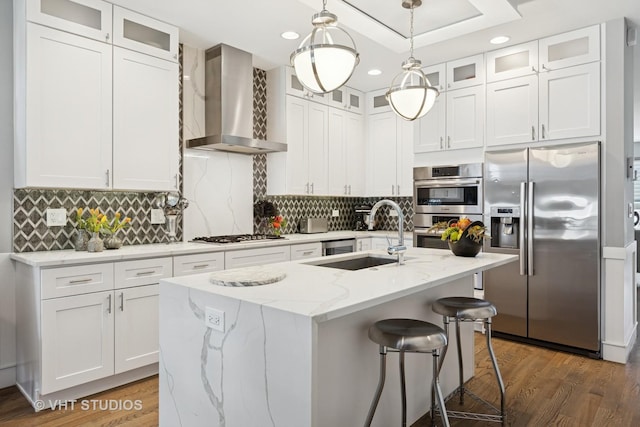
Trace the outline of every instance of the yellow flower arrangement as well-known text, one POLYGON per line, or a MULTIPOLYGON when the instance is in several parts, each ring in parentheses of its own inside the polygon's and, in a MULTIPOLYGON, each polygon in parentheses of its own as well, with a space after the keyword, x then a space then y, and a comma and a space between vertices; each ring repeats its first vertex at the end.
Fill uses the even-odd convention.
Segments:
POLYGON ((96 209, 89 209, 90 216, 84 221, 85 225, 85 229, 86 229, 90 232, 96 233, 101 231, 107 222, 107 217, 103 214, 102 214, 97 207, 96 209))
POLYGON ((107 221, 103 228, 106 234, 115 234, 118 230, 123 229, 129 226, 131 222, 131 218, 125 217, 121 222, 121 214, 118 212, 111 221, 107 221))

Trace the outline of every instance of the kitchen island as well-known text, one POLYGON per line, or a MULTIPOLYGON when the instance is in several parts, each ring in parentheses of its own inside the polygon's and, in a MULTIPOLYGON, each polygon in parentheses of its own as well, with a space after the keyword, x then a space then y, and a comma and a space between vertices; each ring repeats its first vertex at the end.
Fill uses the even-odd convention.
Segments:
MULTIPOLYGON (((455 257, 447 250, 408 248, 405 265, 390 264, 354 271, 312 265, 330 260, 323 258, 265 266, 263 273, 285 275, 284 279, 268 285, 247 287, 228 287, 211 284, 209 273, 162 280, 160 286, 160 426, 295 427, 349 427, 363 425, 378 379, 379 348, 367 338, 367 328, 381 318, 402 317, 421 319, 441 324, 441 317, 431 312, 431 303, 442 296, 473 296, 472 274, 515 261, 517 256, 482 253, 474 258, 455 257)), ((408 420, 412 423, 429 409, 431 356, 410 354, 407 358, 408 420)), ((388 357, 389 368, 386 387, 372 425, 385 426, 399 423, 400 411, 396 354, 388 357)), ((463 346, 467 379, 473 375, 473 328, 469 323, 463 330, 463 346)), ((445 395, 455 390, 457 378, 456 359, 451 357, 446 360, 441 379, 445 395)), ((331 261, 362 257, 363 253, 332 256, 331 261)), ((262 267, 248 267, 253 275, 260 275, 262 267)), ((371 251, 364 254, 384 256, 382 252, 371 251)))

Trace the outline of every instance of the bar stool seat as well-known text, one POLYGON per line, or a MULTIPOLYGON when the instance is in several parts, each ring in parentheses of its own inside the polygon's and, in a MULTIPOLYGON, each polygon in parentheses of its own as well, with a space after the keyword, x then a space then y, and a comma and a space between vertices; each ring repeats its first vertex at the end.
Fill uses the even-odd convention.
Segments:
MULTIPOLYGON (((439 299, 433 303, 432 310, 443 316, 445 334, 449 340, 449 324, 452 319, 456 324, 456 337, 459 372, 459 385, 458 390, 460 398, 460 405, 464 404, 465 391, 473 397, 482 402, 493 410, 496 414, 483 414, 472 412, 448 411, 448 417, 500 422, 504 425, 506 420, 505 405, 505 388, 491 343, 491 318, 498 314, 496 307, 489 301, 477 298, 467 297, 448 297, 439 299), (487 347, 492 363, 500 391, 500 409, 479 398, 464 388, 464 380, 460 331, 460 322, 483 320, 485 326, 487 347)), ((447 352, 448 346, 442 352, 439 363, 439 369, 441 369, 447 352)))
POLYGON ((447 338, 444 330, 435 324, 415 319, 384 319, 373 324, 368 331, 369 338, 380 346, 380 373, 378 386, 364 426, 370 427, 384 386, 386 375, 386 357, 387 351, 394 351, 399 353, 402 407, 402 426, 406 427, 406 392, 404 360, 405 352, 424 353, 432 353, 433 359, 432 400, 432 414, 434 410, 434 399, 438 402, 443 425, 449 427, 449 423, 443 397, 438 378, 439 366, 438 362, 441 349, 446 348, 447 338))

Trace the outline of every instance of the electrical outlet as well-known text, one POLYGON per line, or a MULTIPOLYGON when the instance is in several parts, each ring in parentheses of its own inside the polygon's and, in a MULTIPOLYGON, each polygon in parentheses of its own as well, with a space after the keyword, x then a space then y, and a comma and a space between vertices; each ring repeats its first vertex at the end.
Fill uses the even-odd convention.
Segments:
POLYGON ((221 332, 225 332, 225 324, 224 311, 219 310, 209 307, 205 307, 205 325, 208 327, 221 332))
POLYGON ((332 217, 339 217, 339 210, 337 209, 333 209, 332 212, 332 217))
POLYGON ((164 213, 162 209, 158 209, 152 208, 151 211, 151 224, 164 224, 165 222, 165 218, 164 213))
POLYGON ((46 209, 46 221, 48 227, 57 226, 65 226, 67 221, 67 213, 66 209, 62 208, 58 209, 53 209, 49 208, 51 209, 46 209))
POLYGON ((397 217, 398 215, 397 211, 392 209, 391 211, 390 209, 389 216, 392 217, 397 217))

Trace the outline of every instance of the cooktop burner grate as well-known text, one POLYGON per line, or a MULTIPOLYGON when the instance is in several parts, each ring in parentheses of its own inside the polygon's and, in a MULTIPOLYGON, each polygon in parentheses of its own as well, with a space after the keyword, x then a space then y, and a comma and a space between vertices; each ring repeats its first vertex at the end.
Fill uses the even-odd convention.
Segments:
POLYGON ((266 240, 271 240, 284 239, 284 237, 280 236, 264 234, 243 234, 239 235, 232 235, 210 236, 195 237, 192 241, 194 242, 211 243, 227 244, 228 243, 255 242, 266 240))

